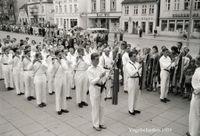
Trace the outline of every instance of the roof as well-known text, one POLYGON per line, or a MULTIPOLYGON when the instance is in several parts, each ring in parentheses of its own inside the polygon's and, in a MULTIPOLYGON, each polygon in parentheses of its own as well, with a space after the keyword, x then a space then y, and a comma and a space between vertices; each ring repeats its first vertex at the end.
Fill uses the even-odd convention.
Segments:
POLYGON ((133 4, 146 3, 157 2, 159 0, 125 0, 121 3, 124 4, 133 4))

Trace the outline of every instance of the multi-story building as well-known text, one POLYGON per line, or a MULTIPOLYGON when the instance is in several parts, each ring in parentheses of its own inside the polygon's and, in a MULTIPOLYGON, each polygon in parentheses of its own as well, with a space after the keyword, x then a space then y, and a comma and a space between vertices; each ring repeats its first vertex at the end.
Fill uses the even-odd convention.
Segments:
MULTIPOLYGON (((160 34, 167 35, 179 36, 187 31, 189 27, 190 13, 190 0, 161 0, 160 15, 160 34)), ((200 38, 200 0, 193 0, 192 14, 191 31, 193 36, 198 37, 200 38)))
POLYGON ((17 24, 24 25, 30 24, 30 20, 28 15, 28 11, 27 4, 25 4, 19 8, 19 13, 17 21, 17 24))
POLYGON ((121 8, 121 4, 122 0, 88 0, 88 8, 87 6, 88 12, 87 16, 88 18, 88 27, 95 27, 108 28, 109 30, 109 31, 113 32, 118 31, 116 30, 120 28, 120 26, 121 8))
POLYGON ((142 29, 145 34, 152 34, 155 29, 156 29, 158 16, 158 1, 156 0, 124 0, 122 3, 122 13, 121 24, 121 28, 126 32, 130 33, 137 34, 139 29, 142 29))
POLYGON ((33 24, 42 24, 53 23, 53 0, 28 0, 27 5, 28 11, 28 15, 30 19, 32 25, 33 24))
POLYGON ((58 25, 58 29, 59 28, 69 29, 72 28, 76 26, 84 28, 86 28, 87 21, 87 17, 83 15, 87 12, 87 0, 54 0, 54 23, 58 25))

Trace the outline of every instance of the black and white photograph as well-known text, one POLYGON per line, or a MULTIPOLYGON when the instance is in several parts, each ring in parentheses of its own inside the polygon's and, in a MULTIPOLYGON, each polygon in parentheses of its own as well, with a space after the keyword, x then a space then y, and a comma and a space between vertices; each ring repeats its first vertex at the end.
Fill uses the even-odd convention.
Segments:
POLYGON ((200 0, 0 0, 0 136, 200 136, 200 0))

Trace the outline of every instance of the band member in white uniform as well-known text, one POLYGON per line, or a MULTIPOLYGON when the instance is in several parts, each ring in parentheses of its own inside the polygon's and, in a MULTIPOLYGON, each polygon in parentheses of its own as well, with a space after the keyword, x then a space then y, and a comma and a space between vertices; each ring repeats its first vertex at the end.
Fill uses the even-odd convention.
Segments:
POLYGON ((200 57, 199 55, 196 59, 196 65, 197 67, 194 74, 192 78, 192 86, 194 89, 192 96, 192 99, 190 105, 189 122, 189 132, 191 136, 200 136, 200 57))
POLYGON ((56 110, 58 115, 61 115, 63 113, 68 113, 69 111, 67 109, 66 98, 65 100, 66 94, 66 78, 65 74, 62 74, 66 72, 64 71, 68 69, 67 68, 64 62, 65 60, 62 59, 62 53, 60 51, 56 51, 55 53, 56 57, 53 61, 53 72, 54 82, 54 86, 56 101, 56 110))
POLYGON ((2 67, 4 80, 5 86, 8 90, 13 90, 14 84, 13 86, 13 81, 12 68, 12 64, 11 66, 12 60, 12 55, 8 52, 10 51, 10 47, 4 47, 3 51, 4 49, 5 51, 2 57, 2 65, 3 63, 2 67))
POLYGON ((129 114, 134 115, 138 113, 139 115, 140 113, 140 111, 138 109, 138 103, 140 95, 139 82, 139 78, 141 74, 141 67, 139 63, 137 61, 137 52, 136 50, 131 52, 130 51, 129 56, 130 60, 129 61, 125 66, 125 69, 127 73, 128 83, 128 110, 129 114))
MULTIPOLYGON (((105 69, 107 75, 109 74, 111 69, 112 69, 113 61, 113 60, 110 54, 111 53, 109 48, 105 48, 107 49, 104 49, 104 54, 103 52, 102 56, 101 62, 99 62, 100 64, 98 65, 105 69)), ((111 77, 108 81, 107 79, 106 85, 105 96, 105 100, 110 99, 112 99, 112 94, 111 90, 112 92, 111 88, 112 82, 111 77)))
POLYGON ((17 95, 21 95, 25 93, 21 90, 20 85, 20 80, 21 76, 20 78, 21 66, 21 62, 20 53, 20 49, 18 48, 14 48, 13 50, 15 54, 14 53, 12 65, 13 67, 13 77, 15 88, 17 95))
POLYGON ((163 55, 160 59, 159 61, 161 69, 160 78, 161 76, 161 88, 160 97, 160 101, 165 103, 169 101, 171 100, 167 99, 167 96, 169 88, 170 71, 170 68, 175 64, 173 63, 172 62, 170 56, 169 58, 169 53, 168 49, 164 49, 163 51, 163 55))
POLYGON ((34 97, 35 95, 33 83, 32 71, 28 69, 28 66, 32 63, 31 59, 30 50, 28 49, 27 48, 24 52, 24 56, 22 58, 22 66, 24 75, 23 77, 24 83, 25 93, 25 97, 26 97, 28 101, 34 100, 36 98, 34 97))
POLYGON ((87 73, 89 80, 90 85, 89 88, 90 97, 92 109, 92 118, 93 128, 98 131, 101 131, 101 129, 105 129, 107 128, 103 125, 104 107, 105 103, 104 99, 104 95, 102 91, 103 91, 104 87, 101 85, 104 85, 105 87, 106 73, 102 67, 98 66, 99 60, 99 54, 95 53, 94 52, 91 56, 92 66, 89 67, 87 71, 87 73))
POLYGON ((36 53, 35 55, 35 59, 34 59, 32 64, 28 67, 33 71, 33 82, 35 86, 36 98, 36 102, 39 107, 45 107, 46 105, 46 101, 47 81, 46 73, 47 69, 47 63, 43 60, 42 59, 42 54, 40 53, 36 53))
POLYGON ((88 106, 87 102, 87 98, 88 84, 88 80, 84 80, 88 77, 85 76, 87 76, 86 71, 88 69, 88 65, 85 62, 83 58, 84 54, 84 49, 82 48, 78 48, 78 51, 77 49, 78 54, 75 66, 74 66, 75 68, 74 69, 76 73, 75 74, 75 78, 76 94, 76 101, 79 107, 82 108, 84 106, 88 106))

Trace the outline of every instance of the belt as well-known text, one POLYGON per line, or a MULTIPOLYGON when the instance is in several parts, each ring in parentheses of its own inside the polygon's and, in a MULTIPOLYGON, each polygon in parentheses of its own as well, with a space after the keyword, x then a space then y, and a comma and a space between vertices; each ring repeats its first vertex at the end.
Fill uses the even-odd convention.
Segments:
POLYGON ((132 76, 129 78, 141 78, 138 76, 132 76))
POLYGON ((103 69, 110 70, 110 68, 104 67, 102 68, 105 68, 103 69))
POLYGON ((3 63, 3 65, 10 65, 7 63, 3 63))
POLYGON ((102 84, 96 83, 95 86, 100 87, 100 91, 102 94, 104 88, 105 90, 106 88, 105 84, 107 83, 102 84))
POLYGON ((170 70, 164 69, 166 71, 170 73, 170 70))

